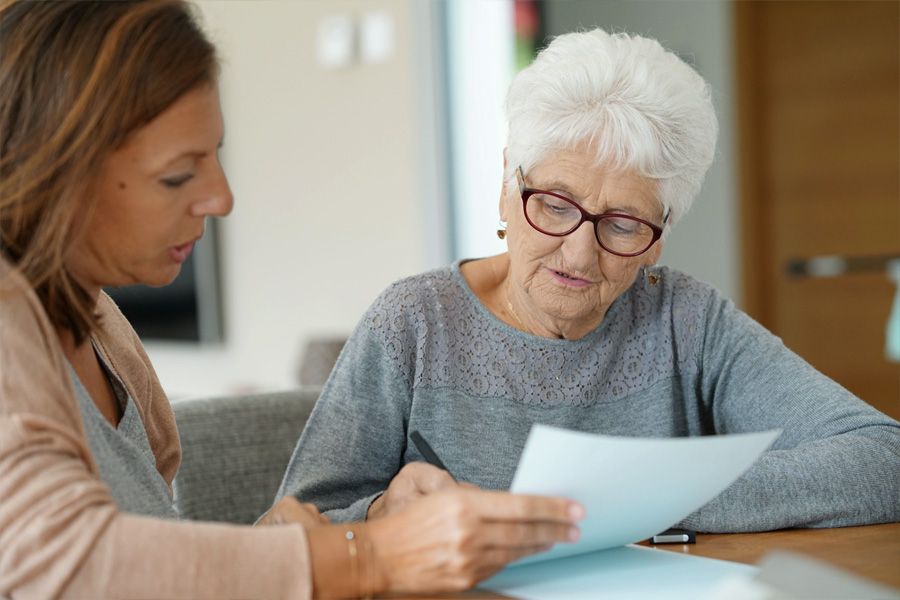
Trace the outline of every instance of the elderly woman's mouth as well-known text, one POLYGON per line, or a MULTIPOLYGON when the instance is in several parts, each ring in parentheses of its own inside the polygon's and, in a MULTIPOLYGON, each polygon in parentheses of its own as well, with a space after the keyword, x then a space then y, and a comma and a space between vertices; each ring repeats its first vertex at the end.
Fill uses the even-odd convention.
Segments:
POLYGON ((590 280, 562 271, 554 270, 556 269, 547 268, 553 279, 564 285, 575 287, 584 287, 594 283, 590 280))

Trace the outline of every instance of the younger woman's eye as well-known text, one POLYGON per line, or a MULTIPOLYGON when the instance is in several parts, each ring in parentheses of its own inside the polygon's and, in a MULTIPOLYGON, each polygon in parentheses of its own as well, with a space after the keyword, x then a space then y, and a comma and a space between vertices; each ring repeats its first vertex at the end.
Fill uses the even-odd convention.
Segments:
POLYGON ((169 188, 177 188, 193 178, 193 173, 187 173, 179 175, 163 178, 160 180, 162 184, 169 188))

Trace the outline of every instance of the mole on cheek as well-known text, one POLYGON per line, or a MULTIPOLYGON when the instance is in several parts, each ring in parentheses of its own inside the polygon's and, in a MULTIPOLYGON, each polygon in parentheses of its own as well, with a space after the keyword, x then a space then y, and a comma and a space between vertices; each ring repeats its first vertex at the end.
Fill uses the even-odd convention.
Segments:
POLYGON ((126 183, 123 181, 119 181, 118 184, 118 188, 121 190, 125 190, 127 187, 126 183))

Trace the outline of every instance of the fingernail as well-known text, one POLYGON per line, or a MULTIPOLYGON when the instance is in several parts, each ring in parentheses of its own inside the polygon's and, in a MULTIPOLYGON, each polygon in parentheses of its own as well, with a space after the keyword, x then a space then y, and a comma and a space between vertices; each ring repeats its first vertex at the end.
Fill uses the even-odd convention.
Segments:
POLYGON ((579 520, 583 519, 586 515, 586 511, 580 504, 576 503, 572 503, 569 507, 569 513, 570 517, 574 520, 579 520))
POLYGON ((580 532, 578 528, 574 527, 573 527, 569 529, 568 536, 569 541, 573 542, 578 540, 580 536, 580 532))

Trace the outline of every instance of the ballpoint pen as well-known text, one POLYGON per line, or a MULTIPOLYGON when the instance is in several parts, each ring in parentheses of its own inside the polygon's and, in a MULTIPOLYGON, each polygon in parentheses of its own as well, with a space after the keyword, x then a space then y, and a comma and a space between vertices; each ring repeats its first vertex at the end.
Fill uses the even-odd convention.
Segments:
POLYGON ((414 445, 423 456, 427 462, 445 471, 456 481, 456 478, 444 464, 422 435, 416 430, 415 430, 410 433, 410 438, 414 445))

